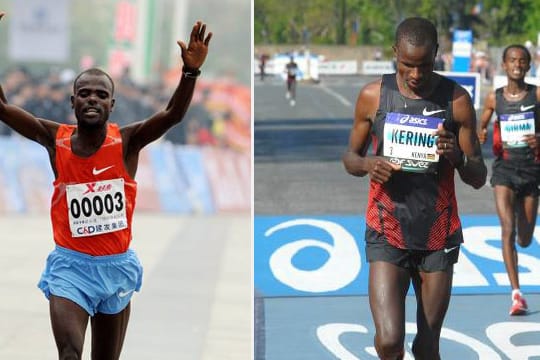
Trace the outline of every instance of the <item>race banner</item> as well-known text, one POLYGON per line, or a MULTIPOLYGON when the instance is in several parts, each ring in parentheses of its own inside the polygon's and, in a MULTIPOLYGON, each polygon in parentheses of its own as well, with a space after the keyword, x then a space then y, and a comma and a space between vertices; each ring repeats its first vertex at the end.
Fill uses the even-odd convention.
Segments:
POLYGON ((9 21, 8 53, 10 58, 15 61, 29 61, 52 62, 59 63, 67 61, 70 49, 69 12, 70 0, 13 0, 11 4, 13 16, 10 16, 9 21))

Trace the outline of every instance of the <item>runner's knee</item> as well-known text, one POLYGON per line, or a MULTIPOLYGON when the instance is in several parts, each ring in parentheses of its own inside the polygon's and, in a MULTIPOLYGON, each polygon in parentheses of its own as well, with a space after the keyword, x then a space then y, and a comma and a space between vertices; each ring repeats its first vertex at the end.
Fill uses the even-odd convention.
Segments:
POLYGON ((520 247, 524 248, 529 246, 531 244, 532 240, 532 236, 518 236, 517 241, 520 247))
POLYGON ((404 334, 394 333, 396 334, 388 333, 383 333, 381 334, 377 334, 375 338, 375 347, 378 354, 381 358, 397 358, 403 353, 404 339, 404 334))
POLYGON ((59 360, 78 360, 82 359, 82 349, 79 348, 73 344, 69 343, 67 344, 58 344, 59 360))

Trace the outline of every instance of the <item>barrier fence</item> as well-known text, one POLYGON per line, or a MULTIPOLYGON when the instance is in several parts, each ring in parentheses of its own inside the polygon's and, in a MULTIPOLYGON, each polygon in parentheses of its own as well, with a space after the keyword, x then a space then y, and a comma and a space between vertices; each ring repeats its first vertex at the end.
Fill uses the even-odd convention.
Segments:
MULTIPOLYGON (((241 152, 226 148, 177 145, 164 141, 151 144, 141 152, 136 179, 138 183, 137 211, 151 211, 173 213, 200 213, 207 214, 225 212, 236 212, 249 211, 251 204, 250 200, 251 188, 251 165, 249 153, 241 152)), ((17 136, 1 136, 0 141, 0 214, 31 213, 48 213, 53 189, 54 177, 46 150, 38 144, 17 136)))

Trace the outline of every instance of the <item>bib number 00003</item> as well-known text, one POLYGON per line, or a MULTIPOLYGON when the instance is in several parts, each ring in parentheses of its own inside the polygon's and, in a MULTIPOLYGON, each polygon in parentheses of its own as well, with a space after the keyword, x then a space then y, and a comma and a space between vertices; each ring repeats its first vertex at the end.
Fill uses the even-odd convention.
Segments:
POLYGON ((71 232, 73 237, 91 236, 113 232, 127 228, 124 183, 124 179, 113 179, 89 183, 67 185, 66 190, 69 220, 71 232))

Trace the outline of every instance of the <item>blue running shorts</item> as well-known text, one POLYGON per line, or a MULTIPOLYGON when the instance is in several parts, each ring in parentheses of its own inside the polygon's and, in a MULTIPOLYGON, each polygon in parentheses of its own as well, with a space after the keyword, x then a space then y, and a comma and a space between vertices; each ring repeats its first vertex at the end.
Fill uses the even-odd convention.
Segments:
POLYGON ((130 249, 125 253, 103 256, 93 256, 57 246, 48 256, 45 269, 42 274, 38 286, 48 299, 52 295, 66 298, 76 303, 86 310, 91 317, 97 313, 114 314, 121 312, 128 304, 134 292, 141 289, 143 269, 135 252, 130 249))

